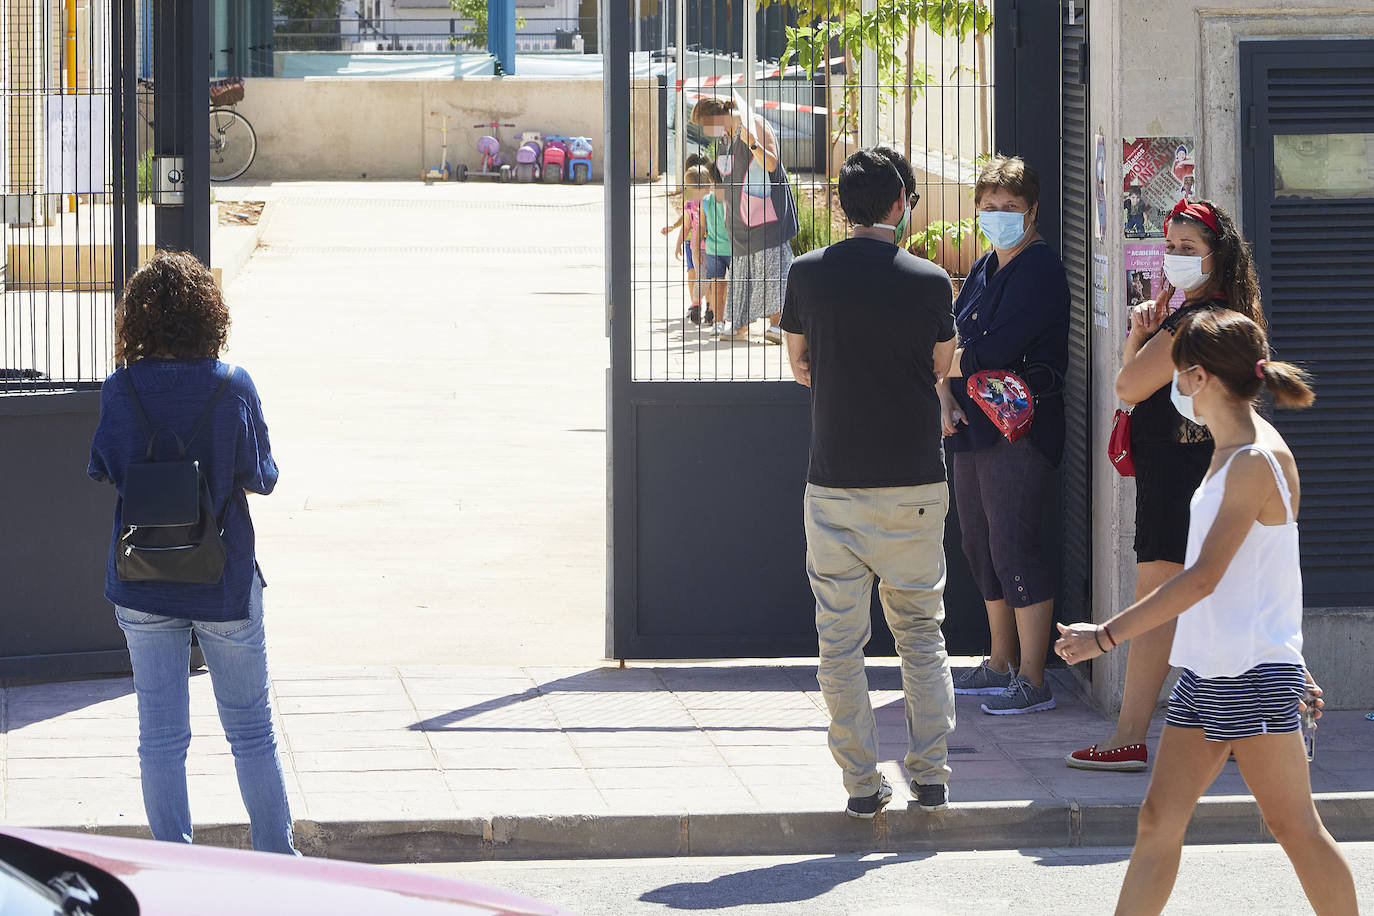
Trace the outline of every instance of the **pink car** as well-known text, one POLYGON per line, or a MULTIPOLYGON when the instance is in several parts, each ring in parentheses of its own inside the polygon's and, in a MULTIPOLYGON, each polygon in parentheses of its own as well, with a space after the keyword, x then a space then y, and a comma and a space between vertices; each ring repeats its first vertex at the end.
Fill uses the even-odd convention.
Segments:
POLYGON ((6 916, 61 916, 66 913, 204 916, 299 914, 418 916, 422 914, 476 916, 570 916, 564 910, 511 894, 460 881, 334 860, 304 858, 59 831, 5 828, 0 829, 0 896, 6 916))

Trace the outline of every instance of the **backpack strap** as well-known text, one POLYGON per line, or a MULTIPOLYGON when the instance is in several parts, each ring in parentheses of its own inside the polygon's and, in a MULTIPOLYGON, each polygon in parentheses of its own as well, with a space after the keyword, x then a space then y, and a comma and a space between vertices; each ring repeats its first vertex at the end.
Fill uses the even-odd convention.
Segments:
POLYGON ((184 459, 186 454, 188 445, 196 439, 216 404, 227 388, 236 371, 236 366, 230 364, 228 372, 215 391, 198 418, 188 438, 184 441, 172 430, 166 427, 153 428, 132 381, 131 374, 127 366, 123 370, 122 376, 134 406, 136 414, 148 437, 146 456, 148 460, 152 460, 156 435, 164 429, 172 433, 178 444, 179 456, 184 459))
MULTIPOLYGON (((194 442, 210 415, 213 409, 227 388, 236 371, 236 366, 231 364, 227 373, 198 418, 186 441, 187 446, 194 442)), ((184 455, 185 447, 182 448, 184 455)))

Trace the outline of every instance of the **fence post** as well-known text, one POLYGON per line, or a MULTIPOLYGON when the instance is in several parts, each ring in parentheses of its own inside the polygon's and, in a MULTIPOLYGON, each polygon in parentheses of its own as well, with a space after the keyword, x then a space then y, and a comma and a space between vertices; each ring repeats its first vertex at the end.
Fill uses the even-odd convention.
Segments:
MULTIPOLYGON (((865 43, 862 48, 860 63, 860 84, 859 142, 860 148, 867 148, 877 145, 879 141, 879 98, 877 49, 865 43)), ((878 7, 878 0, 861 0, 861 14, 865 20, 876 14, 878 7)))
POLYGON ((515 0, 488 0, 488 51, 496 58, 504 75, 515 75, 515 0))

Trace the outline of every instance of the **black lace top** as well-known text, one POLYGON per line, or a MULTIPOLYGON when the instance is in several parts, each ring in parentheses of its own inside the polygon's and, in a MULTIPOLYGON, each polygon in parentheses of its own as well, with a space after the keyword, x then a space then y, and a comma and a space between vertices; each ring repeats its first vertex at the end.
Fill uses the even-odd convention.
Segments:
MULTIPOLYGON (((1212 441, 1210 432, 1204 427, 1186 420, 1173 405, 1170 396, 1170 384, 1166 383, 1133 409, 1131 421, 1131 445, 1206 443, 1212 441)), ((1224 299, 1213 299, 1208 301, 1184 305, 1167 317, 1156 334, 1166 331, 1172 336, 1189 315, 1208 309, 1217 310, 1229 307, 1224 299)))

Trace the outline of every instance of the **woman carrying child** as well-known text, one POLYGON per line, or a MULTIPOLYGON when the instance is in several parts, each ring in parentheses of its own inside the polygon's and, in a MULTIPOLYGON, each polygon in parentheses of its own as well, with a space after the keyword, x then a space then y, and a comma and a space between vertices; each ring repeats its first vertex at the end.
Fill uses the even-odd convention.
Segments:
POLYGON ((1117 905, 1116 914, 1157 914, 1163 910, 1176 878, 1185 832, 1198 800, 1233 754, 1269 828, 1292 862, 1311 905, 1317 914, 1355 914, 1357 905, 1351 869, 1314 807, 1299 714, 1311 703, 1320 717, 1321 693, 1304 666, 1301 625, 1303 606, 1297 516, 1301 485, 1293 455, 1278 431, 1254 410, 1261 391, 1266 388, 1280 407, 1307 407, 1314 399, 1305 373, 1292 364, 1268 360, 1268 341, 1259 323, 1230 310, 1202 310, 1180 324, 1170 352, 1174 367, 1171 398, 1181 415, 1208 428, 1216 444, 1208 472, 1192 497, 1185 569, 1104 624, 1061 625, 1056 652, 1070 664, 1091 659, 1140 634, 1178 618, 1169 662, 1184 669, 1170 699, 1155 772, 1139 815, 1137 840, 1117 905))

